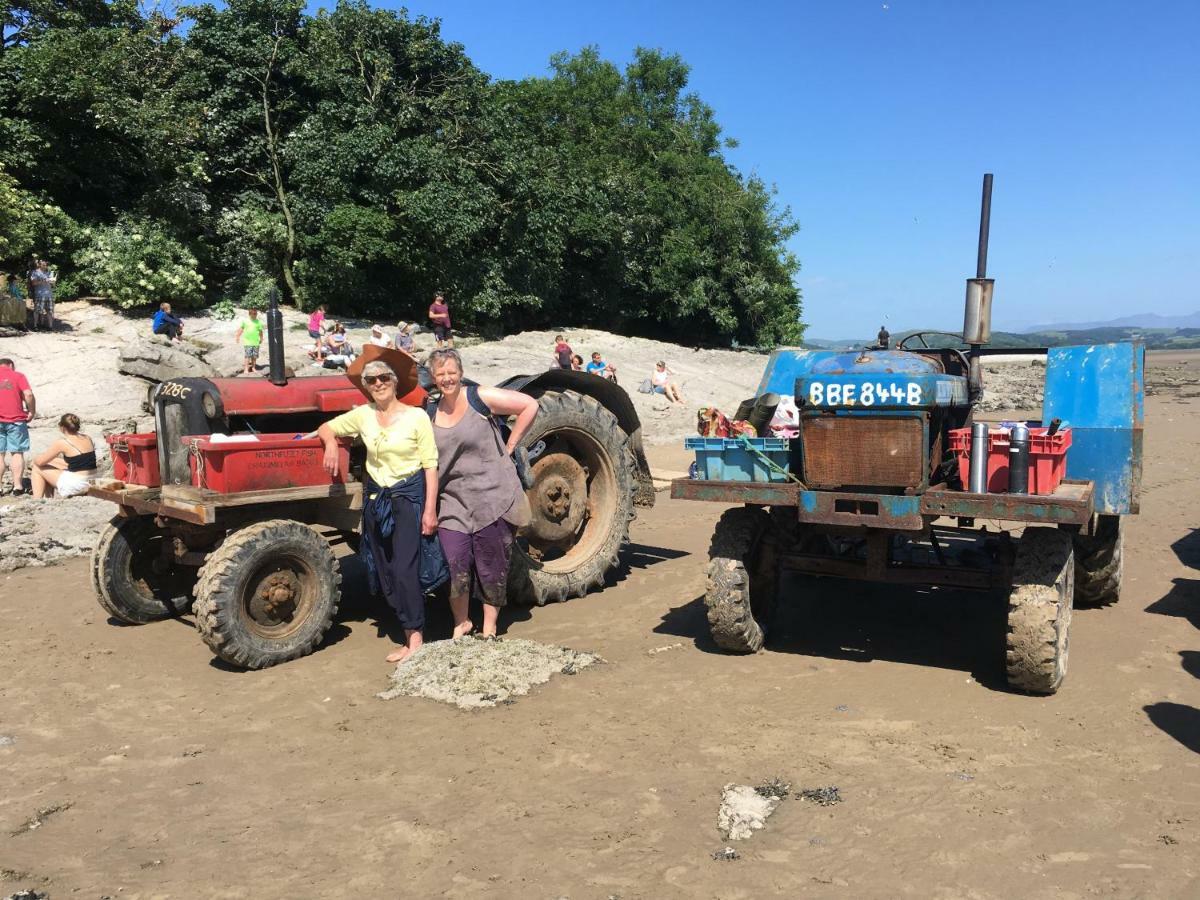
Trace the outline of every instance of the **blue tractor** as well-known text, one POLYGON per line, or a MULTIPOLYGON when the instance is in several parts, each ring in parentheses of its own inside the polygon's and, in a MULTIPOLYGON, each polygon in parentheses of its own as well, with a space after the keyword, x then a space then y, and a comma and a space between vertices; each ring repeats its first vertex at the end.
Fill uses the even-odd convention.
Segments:
POLYGON ((724 650, 747 653, 761 650, 779 604, 782 572, 1007 594, 1006 678, 1013 689, 1042 695, 1057 692, 1067 671, 1072 606, 1116 603, 1122 584, 1122 517, 1137 512, 1141 476, 1144 352, 1141 344, 1125 343, 1040 349, 1047 357, 1041 429, 1027 422, 1042 442, 1069 437, 1068 448, 1035 463, 1045 469, 1039 489, 1033 489, 1018 429, 985 436, 981 425, 969 439, 971 474, 962 478, 964 429, 970 434, 984 386, 981 362, 989 353, 992 280, 985 277, 992 176, 985 175, 976 278, 967 281, 967 307, 961 348, 927 347, 927 334, 910 335, 892 350, 884 332, 878 345, 851 352, 780 349, 772 353, 756 394, 759 407, 794 397, 798 415, 798 436, 786 440, 746 436, 688 439, 698 450, 701 477, 675 480, 671 489, 675 498, 743 504, 725 511, 715 529, 707 572, 706 614, 714 641, 724 650))

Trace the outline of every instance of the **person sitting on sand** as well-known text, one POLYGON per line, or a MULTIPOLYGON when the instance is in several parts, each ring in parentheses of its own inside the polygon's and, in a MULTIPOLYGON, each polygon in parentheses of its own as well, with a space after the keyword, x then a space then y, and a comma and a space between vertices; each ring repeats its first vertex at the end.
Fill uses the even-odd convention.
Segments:
POLYGON ((415 344, 412 334, 412 325, 404 321, 397 322, 397 332, 395 337, 393 346, 398 349, 411 354, 415 351, 415 344))
POLYGON ((496 635, 499 608, 506 603, 509 565, 516 530, 530 523, 531 510, 511 456, 538 413, 538 402, 532 397, 512 390, 464 385, 462 358, 454 349, 442 349, 431 352, 428 366, 442 397, 431 411, 439 461, 438 534, 450 571, 450 604, 454 621, 453 638, 462 638, 475 627, 468 617, 472 578, 483 601, 482 636, 489 637, 496 635), (494 419, 516 416, 505 443, 494 419))
POLYGON ((325 338, 326 353, 330 355, 352 356, 353 348, 348 338, 344 324, 339 322, 334 324, 332 331, 325 338))
POLYGON ((672 403, 683 403, 684 401, 680 390, 671 378, 675 375, 666 365, 664 360, 656 363, 655 371, 651 377, 652 388, 654 393, 664 395, 672 403))
POLYGON ((616 367, 610 365, 604 360, 599 352, 593 352, 591 356, 591 362, 587 363, 586 370, 588 373, 600 376, 616 382, 616 367))
POLYGON ((35 500, 54 494, 61 498, 67 498, 86 493, 97 473, 97 464, 94 441, 80 433, 81 421, 77 415, 69 413, 61 417, 58 424, 62 437, 52 443, 49 448, 34 459, 31 469, 32 495, 35 500))
POLYGON ((402 662, 422 646, 425 617, 425 598, 419 582, 420 534, 433 535, 437 528, 438 455, 429 416, 422 408, 405 405, 397 396, 398 375, 386 361, 375 359, 362 368, 363 389, 372 400, 319 426, 318 435, 325 445, 323 468, 336 478, 341 460, 337 438, 359 436, 365 445, 367 482, 364 486, 364 529, 376 527, 383 521, 374 517, 374 503, 381 490, 390 494, 393 523, 390 536, 373 538, 370 547, 379 583, 389 604, 395 609, 405 634, 405 644, 386 656, 387 662, 402 662))

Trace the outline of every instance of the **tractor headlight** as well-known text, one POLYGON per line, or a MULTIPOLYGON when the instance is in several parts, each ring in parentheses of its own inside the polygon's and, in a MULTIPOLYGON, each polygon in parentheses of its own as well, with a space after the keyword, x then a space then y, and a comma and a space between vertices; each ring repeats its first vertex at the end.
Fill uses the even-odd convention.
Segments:
POLYGON ((217 407, 215 398, 211 393, 205 392, 202 396, 202 408, 206 416, 210 419, 215 418, 217 414, 217 407))

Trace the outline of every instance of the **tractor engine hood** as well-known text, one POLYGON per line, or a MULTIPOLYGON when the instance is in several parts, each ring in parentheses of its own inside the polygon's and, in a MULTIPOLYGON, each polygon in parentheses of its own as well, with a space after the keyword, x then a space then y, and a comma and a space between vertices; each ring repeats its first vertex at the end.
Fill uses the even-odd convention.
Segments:
POLYGON ((891 350, 832 351, 778 350, 771 355, 758 390, 759 394, 770 392, 794 396, 799 407, 824 409, 920 409, 969 405, 967 378, 947 373, 941 361, 933 355, 891 350))

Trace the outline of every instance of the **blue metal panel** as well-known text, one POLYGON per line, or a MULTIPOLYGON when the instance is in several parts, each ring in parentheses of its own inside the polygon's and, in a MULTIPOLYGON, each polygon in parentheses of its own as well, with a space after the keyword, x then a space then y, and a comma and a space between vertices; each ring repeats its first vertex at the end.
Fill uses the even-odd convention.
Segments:
POLYGON ((1142 432, 1144 421, 1144 346, 1138 342, 1109 344, 1053 348, 1048 351, 1043 408, 1043 422, 1057 417, 1072 428, 1072 445, 1068 451, 1066 477, 1073 479, 1086 479, 1095 482, 1094 504, 1097 513, 1126 514, 1138 511, 1142 463, 1142 432))
POLYGON ((851 352, 784 349, 774 351, 769 359, 757 393, 773 392, 790 395, 797 378, 818 375, 868 374, 873 375, 930 375, 938 373, 939 369, 932 360, 912 353, 896 351, 875 351, 851 352))
POLYGON ((774 392, 783 395, 796 395, 797 401, 814 408, 928 408, 938 406, 965 406, 969 403, 965 378, 942 374, 933 360, 913 353, 894 351, 837 352, 829 351, 778 350, 771 355, 757 393, 774 392), (832 401, 828 390, 832 385, 832 401))

